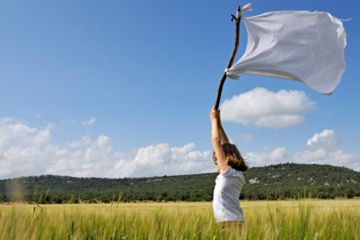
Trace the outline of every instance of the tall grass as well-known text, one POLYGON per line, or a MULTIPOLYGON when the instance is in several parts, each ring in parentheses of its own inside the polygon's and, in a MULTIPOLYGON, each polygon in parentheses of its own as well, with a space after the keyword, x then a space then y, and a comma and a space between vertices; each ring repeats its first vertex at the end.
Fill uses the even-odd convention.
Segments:
POLYGON ((41 205, 41 209, 34 205, 23 204, 5 205, 0 205, 0 240, 47 239, 112 239, 116 240, 151 239, 215 239, 307 239, 311 240, 322 239, 330 240, 347 239, 360 239, 360 200, 303 200, 301 201, 243 201, 242 205, 246 220, 241 230, 241 235, 234 231, 225 231, 213 221, 211 203, 136 203, 104 204, 41 205))

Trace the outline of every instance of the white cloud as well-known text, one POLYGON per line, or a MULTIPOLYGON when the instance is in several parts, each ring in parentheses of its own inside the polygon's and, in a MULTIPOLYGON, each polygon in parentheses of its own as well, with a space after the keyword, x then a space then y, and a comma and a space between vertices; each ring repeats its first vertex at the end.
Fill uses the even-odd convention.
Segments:
POLYGON ((181 174, 205 172, 213 171, 216 169, 212 162, 209 151, 203 151, 203 152, 195 150, 195 144, 190 143, 181 147, 172 147, 167 144, 160 144, 144 147, 137 150, 134 157, 130 160, 119 161, 115 168, 124 176, 141 176, 168 175, 181 174))
POLYGON ((246 153, 245 152, 244 157, 249 165, 250 165, 250 167, 258 166, 262 166, 266 165, 283 163, 290 162, 289 157, 286 151, 286 147, 278 147, 276 148, 275 148, 270 151, 256 152, 252 152, 246 153))
POLYGON ((255 121, 255 125, 259 127, 282 128, 294 127, 303 123, 304 119, 304 117, 300 115, 277 115, 275 116, 264 116, 255 121))
POLYGON ((89 120, 85 121, 82 122, 82 125, 87 128, 88 128, 92 127, 95 123, 96 122, 96 118, 95 117, 91 117, 89 120))
POLYGON ((276 161, 281 162, 285 160, 288 156, 286 152, 286 148, 284 147, 278 147, 274 149, 270 152, 270 153, 269 157, 270 161, 276 161))
POLYGON ((8 118, 0 117, 0 178, 6 178, 23 176, 49 174, 68 175, 82 177, 123 177, 144 176, 185 174, 214 171, 216 169, 212 162, 209 151, 202 151, 196 150, 195 144, 190 143, 180 147, 173 147, 167 144, 161 144, 148 146, 137 149, 130 153, 125 154, 117 150, 113 149, 110 136, 100 135, 94 139, 88 136, 84 136, 77 140, 62 145, 52 144, 51 133, 51 125, 43 128, 33 128, 12 118, 8 118))
POLYGON ((336 147, 338 144, 338 139, 336 138, 334 130, 324 129, 321 133, 317 133, 315 134, 307 141, 306 146, 311 149, 326 149, 330 150, 336 148, 336 147))
MULTIPOLYGON (((67 175, 82 177, 133 177, 161 175, 187 174, 205 172, 214 172, 216 168, 212 161, 210 151, 199 151, 194 143, 189 143, 182 146, 174 146, 164 143, 142 147, 127 153, 114 149, 110 137, 105 135, 101 135, 94 138, 87 136, 83 136, 76 140, 60 145, 52 142, 51 125, 40 128, 31 127, 27 124, 12 118, 0 117, 0 178, 6 178, 22 176, 50 174, 67 175)), ((260 166, 285 162, 308 163, 329 164, 348 167, 360 171, 360 159, 346 152, 340 148, 340 143, 334 131, 329 129, 325 129, 309 138, 305 144, 304 149, 291 154, 287 152, 286 147, 278 147, 268 151, 243 153, 250 166, 260 166)))
POLYGON ((249 125, 254 125, 258 127, 283 128, 298 126, 304 121, 304 114, 314 109, 315 104, 308 98, 304 92, 292 90, 281 90, 277 92, 273 92, 263 88, 255 88, 252 90, 225 100, 220 107, 223 120, 249 125))
POLYGON ((305 149, 295 154, 293 157, 294 162, 314 163, 323 164, 329 164, 333 165, 344 166, 358 170, 360 170, 360 160, 351 154, 345 152, 340 148, 339 144, 339 140, 336 136, 334 130, 325 129, 322 132, 314 134, 307 142, 305 149))
POLYGON ((289 162, 311 164, 327 164, 339 166, 343 166, 354 169, 358 171, 360 170, 360 158, 346 152, 340 148, 339 141, 334 131, 335 130, 326 129, 319 133, 316 133, 310 138, 306 142, 305 148, 292 154, 288 154, 285 147, 278 147, 270 151, 258 152, 251 152, 245 155, 249 162, 250 166, 259 166, 282 163, 289 162))

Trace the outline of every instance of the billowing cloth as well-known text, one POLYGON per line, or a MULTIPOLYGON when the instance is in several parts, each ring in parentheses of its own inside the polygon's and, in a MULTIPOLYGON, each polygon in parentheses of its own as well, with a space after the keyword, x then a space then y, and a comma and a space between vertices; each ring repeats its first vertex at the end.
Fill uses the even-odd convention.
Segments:
POLYGON ((226 70, 228 77, 238 80, 241 73, 260 75, 300 81, 306 84, 313 89, 324 94, 331 94, 340 82, 345 68, 345 59, 344 54, 346 43, 346 34, 341 21, 328 13, 324 12, 292 11, 283 11, 279 12, 270 12, 255 16, 242 18, 247 30, 248 36, 248 40, 246 49, 242 57, 231 68, 226 70))

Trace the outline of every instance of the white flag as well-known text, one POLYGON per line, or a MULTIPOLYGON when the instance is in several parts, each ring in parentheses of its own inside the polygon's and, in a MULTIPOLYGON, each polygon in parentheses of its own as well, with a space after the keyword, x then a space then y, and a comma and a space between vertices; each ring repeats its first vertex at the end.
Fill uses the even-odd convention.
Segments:
POLYGON ((325 12, 291 11, 282 11, 280 12, 270 12, 255 16, 243 18, 248 34, 248 40, 246 49, 242 57, 231 68, 226 70, 227 74, 230 78, 239 79, 240 73, 253 74, 295 80, 303 82, 313 89, 321 93, 326 94, 332 93, 341 80, 345 67, 344 51, 346 44, 346 36, 342 21, 325 12))

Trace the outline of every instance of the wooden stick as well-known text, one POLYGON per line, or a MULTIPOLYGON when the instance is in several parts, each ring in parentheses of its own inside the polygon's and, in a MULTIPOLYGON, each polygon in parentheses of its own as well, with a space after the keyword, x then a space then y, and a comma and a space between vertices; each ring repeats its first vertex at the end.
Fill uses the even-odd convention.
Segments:
MULTIPOLYGON (((239 5, 237 12, 237 16, 231 15, 232 17, 231 21, 235 20, 236 29, 235 34, 235 42, 233 51, 231 56, 228 62, 226 70, 227 69, 229 69, 232 65, 236 55, 238 48, 239 44, 240 32, 241 10, 241 8, 239 5)), ((217 96, 215 106, 214 106, 216 110, 218 110, 220 102, 223 86, 227 76, 226 72, 224 72, 221 79, 220 79, 218 87, 217 96)))

